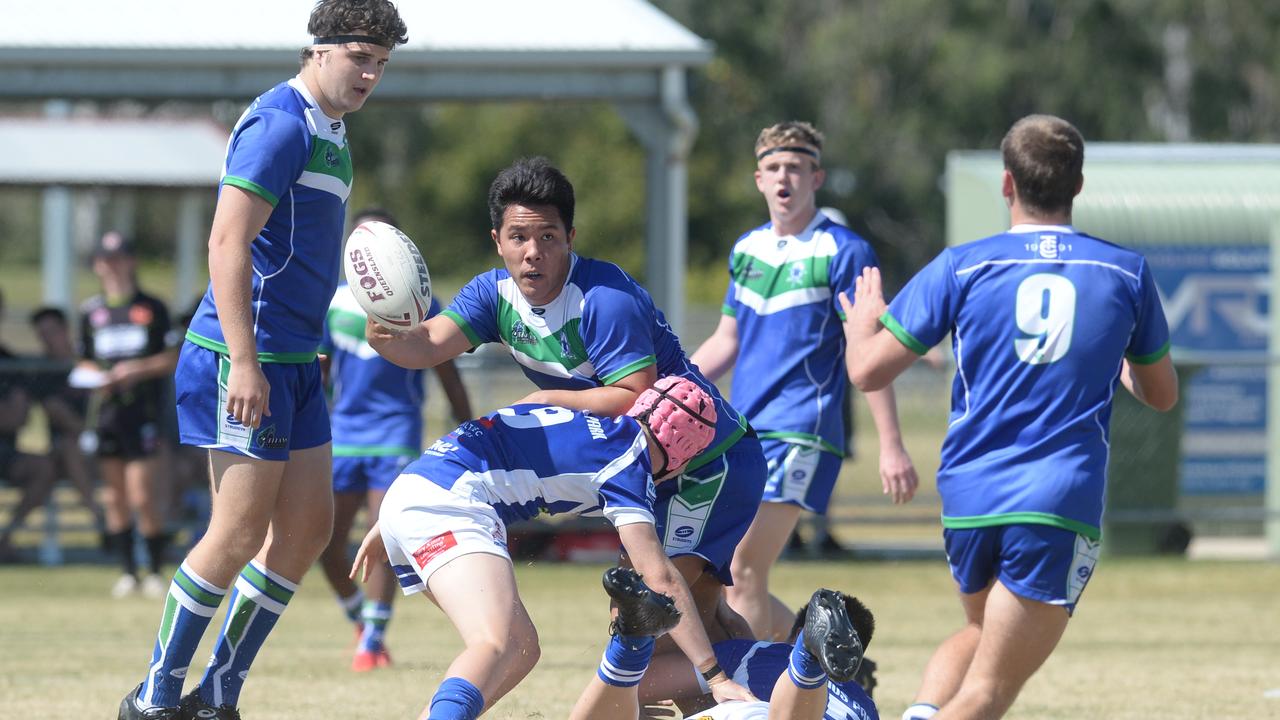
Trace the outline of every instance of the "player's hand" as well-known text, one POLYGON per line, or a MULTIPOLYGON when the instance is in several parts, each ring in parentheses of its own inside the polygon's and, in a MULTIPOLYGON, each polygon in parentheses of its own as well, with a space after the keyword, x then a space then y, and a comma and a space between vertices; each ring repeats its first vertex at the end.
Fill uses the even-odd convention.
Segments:
POLYGON ((915 495, 918 485, 918 475, 911 460, 902 444, 895 443, 888 446, 882 446, 880 452, 879 468, 884 494, 891 496, 894 504, 902 504, 910 501, 915 495))
POLYGON ((374 321, 370 318, 366 318, 365 336, 368 343, 375 351, 379 351, 396 341, 400 334, 374 321))
POLYGON ((363 540, 357 552, 349 574, 350 579, 367 582, 371 569, 374 565, 388 562, 388 556, 381 534, 379 523, 375 523, 370 529, 363 540))
POLYGON ((226 409, 238 422, 247 427, 256 428, 261 425, 263 417, 271 414, 268 406, 270 387, 256 359, 251 361, 232 362, 227 381, 227 402, 226 409))
POLYGON ((879 319, 887 309, 883 295, 881 276, 878 268, 868 266, 857 279, 853 302, 843 292, 839 294, 839 299, 846 318, 845 324, 846 336, 852 331, 858 338, 870 336, 878 330, 879 319))
POLYGON ((718 703, 734 701, 752 702, 757 700, 750 690, 734 681, 722 672, 717 678, 713 678, 708 684, 712 695, 718 703))

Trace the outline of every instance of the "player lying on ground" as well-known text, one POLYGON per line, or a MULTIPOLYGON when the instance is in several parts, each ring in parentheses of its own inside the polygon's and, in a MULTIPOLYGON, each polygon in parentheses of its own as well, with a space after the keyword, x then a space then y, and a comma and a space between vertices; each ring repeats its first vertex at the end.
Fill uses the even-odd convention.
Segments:
MULTIPOLYGON (((701 672, 715 667, 715 656, 693 606, 688 587, 665 554, 654 529, 655 483, 671 478, 714 437, 715 411, 711 397, 687 379, 668 377, 643 393, 625 417, 610 418, 554 406, 521 403, 464 424, 431 446, 421 458, 406 467, 387 492, 377 525, 370 530, 359 550, 351 574, 367 573, 373 564, 389 560, 406 594, 425 592, 450 618, 465 644, 421 718, 432 720, 473 720, 513 688, 531 671, 540 654, 536 631, 519 596, 506 543, 506 523, 547 513, 603 516, 615 526, 631 563, 671 596, 686 618, 672 629, 672 638, 701 672)), ((721 673, 710 673, 711 692, 717 700, 752 699, 748 691, 721 673)))
MULTIPOLYGON (((872 615, 859 601, 830 590, 818 589, 803 612, 803 628, 797 628, 796 644, 738 641, 716 643, 717 664, 712 671, 727 667, 734 677, 750 684, 751 690, 765 700, 723 702, 688 718, 700 720, 877 720, 874 705, 853 680, 874 627, 872 615)), ((604 574, 604 587, 616 604, 619 612, 610 627, 611 639, 597 671, 571 713, 570 720, 636 720, 639 716, 639 684, 647 671, 663 673, 680 670, 688 680, 680 690, 685 698, 703 692, 688 664, 649 669, 655 638, 674 625, 679 616, 671 599, 649 588, 632 569, 612 568, 604 574)))

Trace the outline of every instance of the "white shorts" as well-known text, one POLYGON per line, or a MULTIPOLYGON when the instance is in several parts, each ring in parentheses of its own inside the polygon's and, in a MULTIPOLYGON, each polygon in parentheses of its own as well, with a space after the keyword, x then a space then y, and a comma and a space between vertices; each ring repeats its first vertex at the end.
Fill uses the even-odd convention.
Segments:
POLYGON ((432 574, 446 563, 460 556, 473 553, 488 553, 509 559, 505 526, 491 506, 453 493, 418 475, 402 474, 389 489, 383 501, 379 514, 381 533, 390 561, 404 594, 409 595, 426 590, 432 574))
POLYGON ((732 702, 722 703, 703 712, 686 718, 686 720, 768 720, 769 708, 768 703, 760 701, 754 702, 732 702))

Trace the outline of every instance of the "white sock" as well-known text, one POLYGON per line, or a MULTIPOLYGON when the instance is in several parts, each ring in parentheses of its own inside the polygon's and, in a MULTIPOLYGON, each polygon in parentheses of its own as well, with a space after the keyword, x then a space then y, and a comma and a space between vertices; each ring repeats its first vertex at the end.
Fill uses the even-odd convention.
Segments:
POLYGON ((902 716, 902 720, 928 720, 934 716, 940 709, 936 706, 925 703, 916 703, 909 707, 902 716))

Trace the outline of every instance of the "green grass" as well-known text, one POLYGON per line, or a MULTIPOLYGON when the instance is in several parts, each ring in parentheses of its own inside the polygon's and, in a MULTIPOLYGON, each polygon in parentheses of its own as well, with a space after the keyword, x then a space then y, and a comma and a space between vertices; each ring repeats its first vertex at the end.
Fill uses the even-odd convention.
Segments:
MULTIPOLYGON (((1280 715, 1280 699, 1265 699, 1265 691, 1280 687, 1276 649, 1280 644, 1280 616, 1275 609, 1280 567, 1264 564, 1104 560, 1057 652, 1027 686, 1009 717, 1028 719, 1262 718, 1280 715)), ((0 567, 0 688, 5 717, 62 718, 111 717, 120 698, 144 674, 159 617, 160 602, 137 599, 113 601, 106 596, 114 574, 107 568, 68 567, 56 570, 0 567)), ((460 644, 442 614, 419 596, 400 603, 388 637, 397 664, 390 670, 355 676, 347 669, 352 635, 317 572, 303 585, 251 673, 241 702, 250 720, 328 717, 414 718, 431 694, 460 644)), ((942 563, 786 563, 776 572, 776 587, 787 602, 799 605, 819 583, 859 594, 877 614, 877 633, 869 653, 880 664, 878 698, 883 718, 896 718, 911 697, 924 664, 935 645, 958 626, 961 616, 946 569, 942 563)), ((522 594, 542 637, 543 657, 533 674, 486 717, 562 719, 592 673, 606 638, 606 600, 598 585, 600 566, 537 564, 517 568, 522 594)), ((197 654, 192 673, 197 674, 212 645, 207 641, 197 654)))

